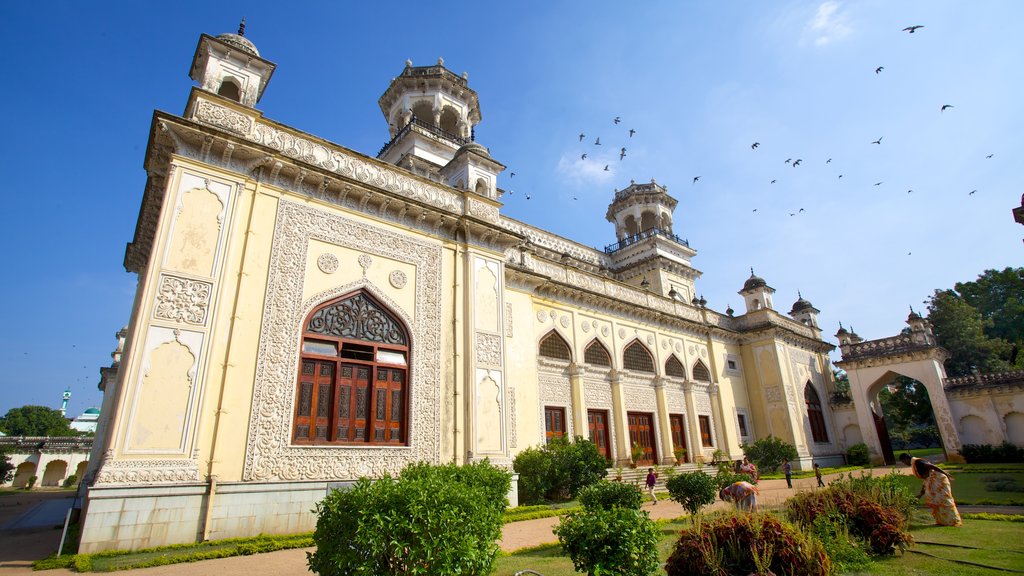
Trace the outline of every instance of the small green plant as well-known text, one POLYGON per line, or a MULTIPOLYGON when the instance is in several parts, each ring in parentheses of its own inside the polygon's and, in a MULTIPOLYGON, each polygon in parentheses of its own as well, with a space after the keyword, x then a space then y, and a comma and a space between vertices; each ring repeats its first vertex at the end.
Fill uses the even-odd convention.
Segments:
POLYGON ((638 442, 634 442, 632 446, 631 451, 632 462, 634 467, 638 465, 643 458, 645 454, 645 450, 643 446, 638 442))
POLYGON ((677 464, 682 464, 686 462, 686 456, 687 452, 686 448, 682 447, 675 447, 673 451, 674 456, 677 464))
POLYGON ((859 443, 851 446, 847 449, 846 458, 847 456, 847 464, 865 466, 870 463, 869 449, 865 443, 859 443))
POLYGON ((73 474, 64 479, 63 487, 70 487, 76 484, 78 479, 77 475, 73 474))
POLYGON ((620 507, 640 510, 644 496, 637 486, 630 484, 616 483, 604 481, 600 481, 585 488, 580 492, 578 500, 583 507, 609 509, 616 507, 620 507))
POLYGON ((647 576, 655 573, 659 566, 658 547, 659 531, 656 524, 650 519, 647 512, 624 507, 615 506, 609 509, 586 507, 582 510, 568 513, 554 530, 564 553, 570 557, 576 570, 591 575, 628 576, 647 576))
POLYGON ((615 468, 616 474, 615 482, 621 482, 623 477, 623 468, 620 466, 615 468))
POLYGON ((678 503, 692 515, 698 514, 701 508, 714 502, 718 491, 718 487, 715 479, 701 471, 685 473, 674 476, 666 482, 666 487, 672 500, 678 503))
POLYGON ((26 488, 27 490, 31 490, 34 486, 38 480, 37 476, 34 475, 29 477, 26 488))
POLYGON ((741 447, 748 459, 755 463, 759 470, 774 473, 781 464, 784 458, 793 461, 797 459, 798 455, 795 447, 777 437, 771 435, 756 441, 752 444, 742 444, 741 447))
POLYGON ((716 448, 712 453, 712 463, 716 465, 720 463, 727 463, 731 464, 726 459, 726 452, 720 448, 716 448))

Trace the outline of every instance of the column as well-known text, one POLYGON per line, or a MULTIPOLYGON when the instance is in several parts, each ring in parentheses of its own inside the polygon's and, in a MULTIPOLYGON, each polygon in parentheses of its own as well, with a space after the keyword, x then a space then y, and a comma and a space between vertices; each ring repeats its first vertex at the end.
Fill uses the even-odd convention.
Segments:
POLYGON ((575 435, 589 438, 589 428, 585 395, 583 387, 582 370, 575 362, 571 362, 568 369, 571 393, 571 416, 573 420, 575 435))
POLYGON ((612 408, 614 415, 615 453, 614 458, 615 466, 628 467, 631 462, 630 445, 628 430, 628 421, 620 376, 617 370, 612 369, 609 375, 611 384, 612 402, 612 408))
POLYGON ((693 383, 688 381, 683 383, 683 390, 685 395, 686 409, 686 425, 689 430, 690 440, 688 448, 688 460, 693 463, 697 463, 697 457, 703 455, 703 449, 695 401, 693 397, 693 383))
POLYGON ((720 396, 720 387, 716 384, 711 384, 708 388, 708 392, 712 407, 713 425, 716 430, 716 434, 718 441, 717 448, 722 449, 731 459, 733 458, 730 452, 730 447, 734 445, 730 426, 731 420, 727 421, 722 407, 720 396))
POLYGON ((660 440, 658 444, 661 450, 660 463, 664 465, 673 465, 675 461, 674 454, 674 447, 672 439, 666 395, 665 382, 663 376, 657 376, 654 380, 654 385, 656 397, 660 440))

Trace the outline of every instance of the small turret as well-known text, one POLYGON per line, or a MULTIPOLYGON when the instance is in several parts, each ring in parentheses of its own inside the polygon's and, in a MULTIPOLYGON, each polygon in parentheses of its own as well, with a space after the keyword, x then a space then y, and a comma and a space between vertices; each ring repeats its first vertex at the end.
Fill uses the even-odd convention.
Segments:
POLYGON ((841 347, 843 346, 851 344, 850 332, 847 331, 840 322, 840 328, 835 335, 839 341, 841 347))
POLYGON ((202 89, 235 101, 245 106, 252 107, 259 101, 275 69, 276 65, 260 57, 259 52, 251 41, 244 37, 245 29, 244 17, 236 34, 227 33, 214 37, 202 34, 198 43, 189 76, 200 85, 202 89))
POLYGON ((798 290, 798 300, 793 305, 789 315, 798 321, 806 325, 816 328, 818 327, 817 320, 817 316, 821 311, 817 309, 807 300, 803 299, 802 295, 798 290))
POLYGON ((776 290, 767 285, 766 281, 762 278, 755 275, 751 266, 751 275, 745 282, 742 290, 737 293, 744 297, 747 313, 763 309, 773 309, 772 296, 776 290))

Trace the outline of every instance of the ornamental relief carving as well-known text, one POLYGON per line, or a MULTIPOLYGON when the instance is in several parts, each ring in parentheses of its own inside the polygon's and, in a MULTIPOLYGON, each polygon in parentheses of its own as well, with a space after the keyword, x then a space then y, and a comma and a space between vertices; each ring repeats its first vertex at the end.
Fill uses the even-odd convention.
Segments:
POLYGON ((329 147, 257 121, 254 128, 241 131, 240 120, 231 116, 234 112, 224 107, 201 99, 196 109, 195 118, 210 125, 223 128, 239 134, 245 139, 271 148, 291 158, 299 160, 372 186, 390 191, 456 213, 463 213, 463 198, 455 193, 436 185, 410 177, 392 167, 361 159, 338 147, 329 147))
POLYGON ((499 219, 499 211, 497 207, 487 203, 474 199, 469 199, 467 206, 469 214, 490 222, 497 222, 499 219))
POLYGON ((348 479, 366 476, 396 475, 406 464, 419 461, 438 462, 440 457, 441 313, 435 303, 441 300, 441 250, 438 246, 307 206, 283 200, 279 205, 271 252, 266 298, 258 348, 252 406, 242 479, 246 481, 348 479), (410 328, 412 339, 410 378, 410 446, 381 448, 343 447, 298 447, 290 445, 294 410, 294 376, 298 370, 300 336, 305 315, 320 304, 357 289, 365 290, 410 328), (377 254, 415 266, 415 319, 365 278, 302 301, 306 256, 311 238, 341 247, 377 254))
POLYGON ((539 375, 539 399, 542 403, 560 403, 568 405, 571 404, 571 391, 569 378, 563 374, 550 373, 542 371, 539 375))
POLYGON ((695 408, 699 413, 708 414, 712 413, 712 405, 709 396, 705 393, 694 393, 695 408))
POLYGON ((595 408, 612 409, 612 397, 610 383, 601 381, 589 381, 584 381, 584 393, 586 402, 586 406, 595 408))
POLYGON ((148 484, 194 482, 199 482, 199 473, 197 463, 193 460, 114 460, 108 458, 97 473, 96 484, 148 484))
POLYGON ((508 402, 507 402, 510 420, 510 435, 509 442, 511 448, 517 448, 517 420, 516 399, 515 388, 511 387, 507 389, 508 398, 508 402))
POLYGON ((666 401, 668 410, 673 413, 686 413, 686 405, 685 394, 681 392, 666 391, 666 401))
POLYGON ((505 306, 504 329, 504 336, 507 338, 513 338, 513 309, 511 303, 506 303, 505 306))
POLYGON ((782 395, 779 386, 769 386, 764 389, 765 397, 768 402, 780 402, 782 399, 782 395))
POLYGON ((656 408, 656 397, 653 388, 643 388, 632 386, 622 386, 624 404, 631 410, 655 412, 656 408))
POLYGON ((500 337, 496 335, 477 332, 475 347, 477 363, 485 365, 500 367, 502 359, 500 337))
POLYGON ((205 325, 209 309, 213 283, 184 278, 170 275, 162 274, 159 281, 153 315, 157 319, 200 326, 205 325))

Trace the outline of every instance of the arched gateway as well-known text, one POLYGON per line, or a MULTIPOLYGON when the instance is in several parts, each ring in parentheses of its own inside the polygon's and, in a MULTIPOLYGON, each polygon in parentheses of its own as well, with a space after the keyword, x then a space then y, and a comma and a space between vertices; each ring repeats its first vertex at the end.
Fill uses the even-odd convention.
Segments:
POLYGON ((928 322, 912 310, 907 320, 910 330, 897 336, 867 341, 841 327, 836 335, 839 340, 843 359, 835 364, 847 372, 860 435, 874 459, 882 458, 888 465, 894 462, 892 450, 889 444, 878 396, 882 388, 890 384, 900 375, 915 379, 926 387, 946 456, 960 452, 961 443, 944 387, 946 373, 943 364, 949 353, 939 346, 928 322))

